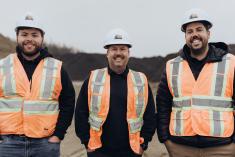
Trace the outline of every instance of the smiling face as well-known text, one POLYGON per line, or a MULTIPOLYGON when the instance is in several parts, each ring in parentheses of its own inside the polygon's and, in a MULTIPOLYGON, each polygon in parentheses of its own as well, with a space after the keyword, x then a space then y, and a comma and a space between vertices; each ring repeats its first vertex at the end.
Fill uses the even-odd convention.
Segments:
POLYGON ((38 56, 40 54, 40 50, 42 46, 43 41, 43 37, 40 31, 40 30, 32 28, 27 28, 25 29, 20 29, 17 34, 17 43, 18 47, 22 50, 23 56, 26 56, 30 58, 33 57, 38 56))
POLYGON ((206 29, 205 25, 204 25, 200 22, 194 22, 192 23, 191 23, 186 26, 185 37, 186 43, 188 47, 189 47, 191 51, 191 55, 196 56, 200 56, 206 54, 208 50, 208 41, 210 37, 210 33, 209 30, 206 29))
POLYGON ((112 45, 108 47, 107 53, 107 57, 110 68, 114 71, 119 74, 123 72, 126 68, 127 64, 129 60, 129 47, 126 45, 112 45))

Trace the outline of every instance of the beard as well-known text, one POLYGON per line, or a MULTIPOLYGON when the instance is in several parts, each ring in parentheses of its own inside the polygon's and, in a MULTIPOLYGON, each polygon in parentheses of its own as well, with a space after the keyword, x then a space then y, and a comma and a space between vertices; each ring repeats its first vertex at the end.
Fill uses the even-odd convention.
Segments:
POLYGON ((190 40, 190 44, 188 44, 188 46, 190 49, 191 53, 195 56, 199 56, 203 54, 203 52, 204 54, 207 48, 207 44, 208 46, 207 42, 205 42, 202 38, 198 37, 194 37, 190 40), (195 39, 199 40, 202 44, 201 47, 197 48, 194 48, 193 44, 193 40, 195 40, 195 39))
POLYGON ((198 56, 202 55, 205 51, 206 50, 206 46, 201 46, 203 47, 195 49, 192 47, 190 47, 191 52, 194 56, 198 56))
POLYGON ((33 41, 26 41, 21 44, 17 43, 19 44, 17 45, 21 52, 26 56, 30 57, 34 56, 39 53, 40 53, 41 48, 42 50, 42 45, 40 45, 33 41), (32 51, 28 51, 23 47, 29 43, 31 44, 35 47, 32 51))

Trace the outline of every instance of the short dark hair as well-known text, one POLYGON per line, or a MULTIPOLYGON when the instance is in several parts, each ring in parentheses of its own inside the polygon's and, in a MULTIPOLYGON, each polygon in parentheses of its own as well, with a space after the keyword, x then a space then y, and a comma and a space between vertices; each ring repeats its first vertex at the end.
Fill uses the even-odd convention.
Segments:
POLYGON ((211 23, 207 21, 194 21, 183 25, 182 27, 185 33, 187 25, 191 23, 198 22, 203 24, 207 31, 212 27, 211 23))
POLYGON ((42 37, 44 37, 44 35, 43 31, 37 28, 29 27, 18 27, 16 30, 16 34, 18 37, 19 33, 20 30, 29 29, 33 29, 31 28, 39 30, 41 34, 42 37))

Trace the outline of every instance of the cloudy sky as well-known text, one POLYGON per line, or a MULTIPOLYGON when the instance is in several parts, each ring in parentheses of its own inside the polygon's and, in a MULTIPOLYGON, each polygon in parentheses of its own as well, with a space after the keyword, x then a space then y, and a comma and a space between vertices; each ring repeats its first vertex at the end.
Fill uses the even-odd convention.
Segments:
POLYGON ((0 18, 1 20, 0 33, 15 40, 15 34, 14 30, 16 21, 29 11, 40 18, 44 26, 46 33, 45 38, 46 42, 69 46, 86 52, 101 53, 105 53, 103 46, 103 39, 108 31, 114 28, 121 28, 127 31, 131 37, 133 42, 133 47, 131 50, 131 56, 140 57, 165 56, 166 54, 178 51, 184 44, 184 35, 180 30, 180 24, 184 12, 192 8, 201 8, 207 11, 212 18, 214 26, 211 30, 211 41, 223 41, 227 43, 235 43, 235 0, 6 0, 1 0, 0 18))

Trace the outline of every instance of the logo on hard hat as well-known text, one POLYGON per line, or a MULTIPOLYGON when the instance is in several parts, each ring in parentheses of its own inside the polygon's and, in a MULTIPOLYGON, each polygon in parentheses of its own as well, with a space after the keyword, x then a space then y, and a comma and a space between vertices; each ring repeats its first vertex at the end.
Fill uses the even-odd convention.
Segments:
POLYGON ((194 13, 195 14, 191 14, 189 18, 190 19, 198 18, 198 15, 194 13))
POLYGON ((33 21, 34 20, 32 16, 28 15, 25 17, 25 20, 32 20, 33 21))
POLYGON ((114 39, 122 39, 122 35, 116 35, 115 34, 114 39))

